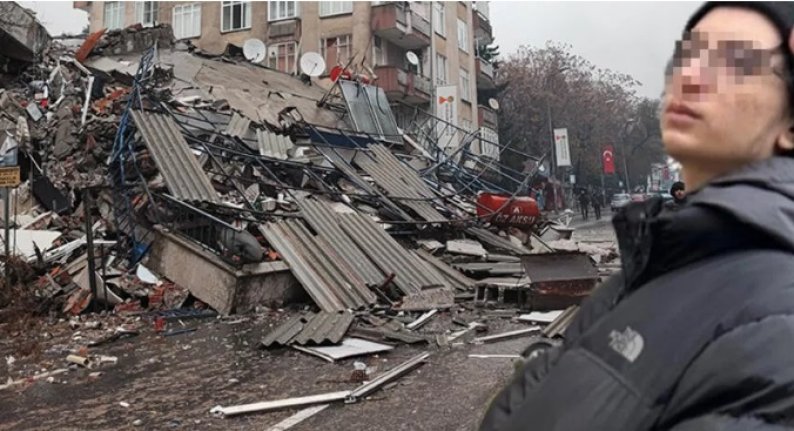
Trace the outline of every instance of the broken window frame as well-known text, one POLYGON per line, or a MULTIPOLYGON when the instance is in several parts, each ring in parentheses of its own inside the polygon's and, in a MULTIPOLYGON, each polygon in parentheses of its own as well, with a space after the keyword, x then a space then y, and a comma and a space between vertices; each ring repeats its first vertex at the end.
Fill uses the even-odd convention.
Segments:
POLYGON ((332 37, 322 38, 320 41, 321 54, 324 59, 329 70, 335 66, 340 65, 346 66, 346 64, 349 60, 351 55, 352 41, 352 34, 345 34, 332 37))
POLYGON ((486 126, 480 126, 479 130, 480 136, 480 155, 494 159, 498 159, 500 154, 499 139, 498 132, 486 126))
POLYGON ((184 39, 196 38, 201 36, 201 13, 202 5, 199 3, 192 3, 174 6, 172 10, 172 26, 175 38, 179 40, 184 39))
POLYGON ((297 18, 299 14, 298 7, 298 2, 294 1, 268 1, 268 21, 271 22, 277 21, 297 18))
POLYGON ((151 27, 158 23, 159 6, 159 2, 155 1, 136 1, 135 4, 136 21, 145 27, 151 27))
POLYGON ((238 31, 250 29, 252 25, 252 6, 250 1, 231 0, 233 1, 223 1, 221 8, 221 33, 238 31), (239 10, 239 26, 235 26, 235 10, 239 10))
POLYGON ((372 59, 373 67, 384 66, 388 66, 387 43, 383 38, 373 34, 372 50, 373 48, 372 59))
POLYGON ((319 17, 327 17, 346 14, 351 14, 353 11, 353 1, 319 1, 319 17))
POLYGON ((124 2, 118 1, 113 2, 105 2, 103 6, 104 6, 103 16, 104 20, 104 25, 108 30, 116 29, 120 29, 123 27, 125 6, 124 2))
POLYGON ((270 68, 286 73, 294 73, 296 69, 297 57, 297 42, 293 41, 288 42, 284 42, 271 45, 269 49, 276 54, 268 59, 268 64, 270 68))

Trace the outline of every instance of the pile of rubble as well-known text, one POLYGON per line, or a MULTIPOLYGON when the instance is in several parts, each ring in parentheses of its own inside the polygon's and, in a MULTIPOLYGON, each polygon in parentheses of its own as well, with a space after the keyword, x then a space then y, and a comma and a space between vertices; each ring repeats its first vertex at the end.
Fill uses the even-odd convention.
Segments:
MULTIPOLYGON (((399 129, 381 88, 361 82, 303 79, 252 64, 234 56, 211 57, 172 39, 168 25, 151 28, 137 27, 89 35, 77 50, 53 41, 38 52, 39 58, 15 78, 4 77, 0 97, 0 126, 3 166, 21 166, 22 184, 9 193, 12 254, 31 270, 16 279, 14 295, 33 295, 58 313, 80 315, 92 305, 120 314, 145 313, 157 324, 157 311, 185 308, 224 315, 291 303, 313 303, 315 311, 297 314, 264 337, 263 348, 291 347, 330 361, 388 351, 398 342, 448 347, 464 341, 482 343, 515 336, 542 335, 539 325, 496 335, 483 335, 489 317, 547 324, 547 337, 559 336, 575 312, 575 306, 592 289, 616 256, 613 245, 576 244, 568 239, 571 230, 544 219, 528 230, 492 223, 477 202, 482 172, 439 149, 431 137, 399 129), (449 327, 424 334, 420 329, 440 313, 449 315, 449 327)), ((428 355, 423 353, 376 380, 379 386, 420 364, 428 355)), ((335 398, 351 400, 368 394, 377 386, 367 384, 335 398)), ((102 335, 116 339, 138 331, 121 325, 102 335)), ((219 408, 214 411, 227 415, 273 408, 219 408)), ((79 353, 69 361, 85 366, 95 360, 79 353)), ((515 188, 524 191, 532 175, 515 188)), ((461 131, 462 147, 471 138, 461 131)))

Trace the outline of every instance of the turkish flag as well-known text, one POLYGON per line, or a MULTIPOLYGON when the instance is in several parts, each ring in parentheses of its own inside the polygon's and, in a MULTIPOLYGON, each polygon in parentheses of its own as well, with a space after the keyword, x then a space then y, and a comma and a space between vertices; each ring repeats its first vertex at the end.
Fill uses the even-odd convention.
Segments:
POLYGON ((614 174, 615 172, 614 157, 613 146, 606 146, 602 152, 602 160, 604 172, 606 174, 614 174))

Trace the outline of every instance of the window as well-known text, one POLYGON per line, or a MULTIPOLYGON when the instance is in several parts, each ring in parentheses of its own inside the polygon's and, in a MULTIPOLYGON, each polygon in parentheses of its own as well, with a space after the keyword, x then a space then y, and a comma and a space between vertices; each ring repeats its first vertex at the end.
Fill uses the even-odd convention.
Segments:
POLYGON ((146 27, 155 25, 157 23, 158 15, 158 2, 154 1, 136 1, 135 4, 136 21, 146 27))
POLYGON ((386 43, 383 39, 378 36, 373 36, 373 66, 380 66, 387 65, 387 50, 386 43))
POLYGON ((123 23, 124 7, 124 3, 120 2, 106 2, 104 5, 104 23, 106 28, 111 29, 117 29, 122 28, 123 23))
POLYGON ((172 23, 175 39, 181 39, 199 37, 201 33, 201 4, 196 3, 174 6, 172 16, 172 23))
POLYGON ((322 17, 335 15, 342 14, 352 13, 353 9, 353 1, 320 1, 320 16, 322 17))
POLYGON ((426 21, 429 21, 428 16, 429 18, 428 9, 428 4, 425 2, 421 2, 415 1, 413 2, 409 2, 410 10, 417 15, 421 17, 426 21))
POLYGON ((297 42, 286 42, 272 45, 269 49, 271 53, 275 54, 270 57, 268 61, 271 68, 287 73, 294 73, 297 59, 297 42))
POLYGON ((222 1, 222 23, 221 32, 235 31, 250 28, 251 26, 251 1, 222 1))
POLYGON ((469 46, 468 27, 467 23, 462 20, 458 19, 457 22, 457 30, 458 44, 458 48, 465 52, 469 53, 469 46))
POLYGON ((465 101, 470 101, 471 96, 470 91, 471 91, 470 80, 468 71, 464 69, 460 69, 459 74, 459 83, 461 99, 465 101))
POLYGON ((325 38, 321 39, 321 54, 324 58, 326 62, 328 70, 337 65, 346 65, 346 64, 350 58, 351 44, 351 37, 349 34, 330 38, 325 38))
POLYGON ((270 21, 274 21, 293 18, 297 17, 297 1, 269 1, 268 4, 269 8, 268 19, 270 21))
POLYGON ((436 53, 436 81, 438 85, 445 85, 447 82, 447 58, 443 55, 436 53))
POLYGON ((446 21, 445 12, 445 2, 434 2, 435 12, 433 15, 435 32, 440 35, 446 37, 446 29, 445 25, 446 21))

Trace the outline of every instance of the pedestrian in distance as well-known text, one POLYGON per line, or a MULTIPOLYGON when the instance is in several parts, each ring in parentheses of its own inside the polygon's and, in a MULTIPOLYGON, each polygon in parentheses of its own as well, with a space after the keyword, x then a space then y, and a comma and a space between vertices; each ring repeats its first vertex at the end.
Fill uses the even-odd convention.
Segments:
POLYGON ((586 221, 588 220, 589 210, 589 198, 586 190, 580 190, 579 198, 579 202, 583 220, 586 221))
POLYGON ((601 214, 602 198, 600 192, 594 191, 590 197, 590 200, 592 204, 594 213, 596 220, 601 220, 601 214))
POLYGON ((514 380, 496 396, 486 413, 480 430, 607 431, 766 431, 794 429, 794 187, 794 4, 787 2, 723 2, 703 4, 688 21, 668 66, 661 112, 662 140, 667 153, 681 164, 687 191, 686 203, 677 211, 664 211, 661 196, 628 205, 613 221, 621 256, 622 270, 595 290, 581 305, 560 346, 534 351, 534 357, 518 369, 514 380))
POLYGON ((685 182, 677 181, 671 186, 670 193, 673 199, 666 203, 667 208, 671 210, 676 211, 683 207, 686 202, 686 197, 685 182))

